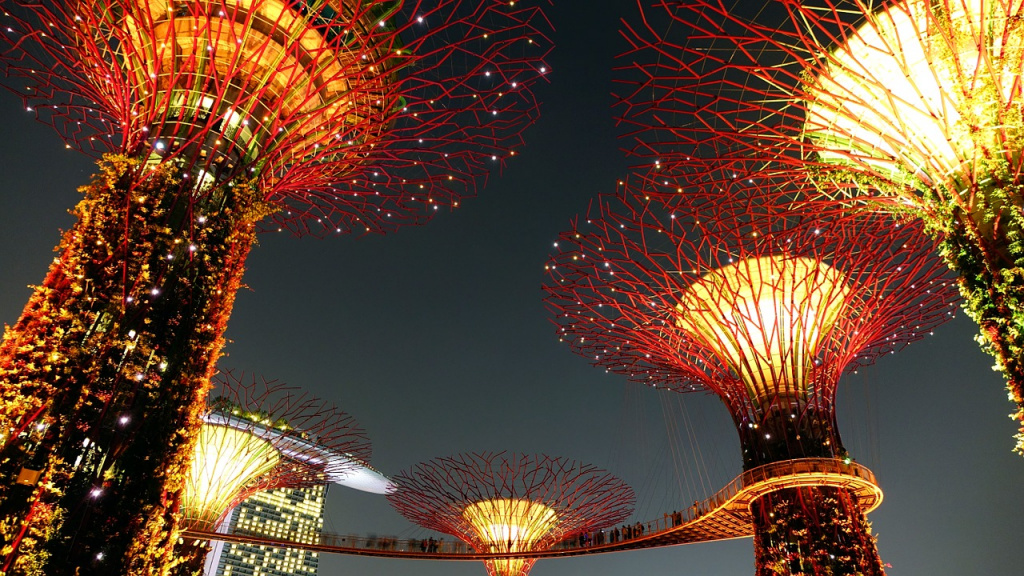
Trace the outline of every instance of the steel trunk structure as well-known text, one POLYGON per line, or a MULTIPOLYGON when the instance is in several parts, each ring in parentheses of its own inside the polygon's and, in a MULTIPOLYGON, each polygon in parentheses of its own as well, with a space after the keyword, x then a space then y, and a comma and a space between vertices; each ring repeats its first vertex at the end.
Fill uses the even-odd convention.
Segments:
MULTIPOLYGON (((780 1, 751 20, 717 0, 688 0, 658 3, 647 12, 646 25, 625 32, 631 44, 626 117, 637 127, 633 151, 652 160, 688 162, 692 173, 716 179, 720 163, 737 162, 740 172, 751 169, 814 178, 822 192, 803 210, 869 208, 922 218, 928 232, 938 238, 943 259, 959 274, 965 309, 980 326, 982 339, 1007 379, 1010 397, 1017 405, 1016 418, 1024 429, 1024 248, 1018 240, 1024 226, 1024 198, 1021 175, 1024 165, 1024 117, 1022 111, 1024 56, 1024 5, 1014 0, 780 1)), ((1024 434, 1019 435, 1017 449, 1024 452, 1024 434)))
POLYGON ((4 435, 0 474, 13 481, 0 484, 0 526, 4 573, 160 573, 180 530, 178 507, 212 375, 248 252, 259 228, 313 235, 380 232, 424 221, 443 207, 454 207, 521 146, 520 134, 535 118, 536 104, 528 87, 546 72, 546 23, 539 9, 515 2, 442 0, 433 3, 348 0, 77 0, 69 2, 8 2, 3 13, 2 68, 8 87, 23 96, 27 108, 55 126, 70 146, 106 156, 75 212, 79 222, 64 236, 50 271, 0 345, 0 434, 4 435), (76 463, 85 448, 96 446, 108 456, 89 474, 76 463))
MULTIPOLYGON (((739 433, 745 470, 801 458, 848 459, 835 421, 835 394, 840 375, 920 337, 952 314, 953 281, 943 276, 943 266, 930 254, 934 246, 912 225, 901 225, 885 216, 865 215, 810 221, 786 217, 762 198, 762 184, 743 183, 747 200, 730 204, 713 201, 703 205, 686 194, 667 204, 629 193, 604 196, 583 224, 561 235, 549 266, 548 303, 556 315, 560 338, 597 365, 653 387, 681 392, 712 391, 727 407, 739 433)), ((882 565, 864 516, 866 505, 848 486, 821 483, 817 487, 780 481, 750 500, 758 576, 773 574, 882 574, 882 565)))
MULTIPOLYGON (((423 527, 452 535, 469 544, 476 552, 507 554, 542 551, 579 534, 613 525, 625 519, 631 514, 635 497, 633 491, 620 480, 592 466, 569 460, 542 455, 502 453, 465 454, 421 463, 393 478, 398 489, 388 495, 389 502, 405 517, 423 527)), ((537 558, 506 557, 486 559, 485 565, 489 576, 527 576, 537 558)))

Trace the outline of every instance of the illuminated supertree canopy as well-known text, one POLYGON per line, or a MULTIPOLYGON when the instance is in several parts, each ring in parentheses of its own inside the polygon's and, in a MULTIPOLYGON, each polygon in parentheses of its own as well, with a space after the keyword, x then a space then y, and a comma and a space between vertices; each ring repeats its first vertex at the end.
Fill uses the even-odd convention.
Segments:
POLYGON ((7 86, 22 96, 28 109, 56 127, 69 146, 104 155, 75 212, 79 222, 63 236, 50 271, 0 345, 0 432, 3 436, 2 472, 27 482, 0 485, 0 535, 11 545, 0 568, 14 572, 44 565, 47 575, 69 570, 149 574, 176 541, 178 504, 227 321, 257 229, 286 230, 302 235, 380 232, 423 221, 444 207, 455 207, 522 146, 520 136, 537 114, 530 86, 546 73, 547 24, 541 11, 525 2, 306 0, 196 0, 186 2, 100 0, 64 2, 8 2, 3 13, 2 68, 7 86), (82 445, 100 449, 108 457, 83 465, 82 445), (99 482, 104 498, 91 498, 99 482))
POLYGON ((522 145, 521 132, 537 115, 530 85, 547 71, 542 59, 549 51, 543 14, 526 3, 441 1, 431 2, 311 0, 81 1, 67 2, 14 2, 4 19, 9 47, 2 62, 9 87, 22 96, 27 108, 56 128, 70 146, 96 154, 112 152, 136 157, 151 164, 174 158, 193 180, 193 196, 215 193, 213 184, 234 178, 256 181, 260 198, 275 209, 263 227, 317 235, 354 231, 385 231, 426 218, 441 206, 451 206, 488 172, 487 166, 507 160, 522 145))
POLYGON ((225 374, 218 378, 218 385, 203 417, 203 424, 194 454, 182 503, 191 528, 212 529, 229 509, 256 491, 280 488, 298 488, 334 482, 364 467, 370 456, 370 444, 364 433, 349 415, 290 386, 225 374))
MULTIPOLYGON (((633 490, 620 480, 593 466, 570 460, 542 455, 501 453, 464 454, 421 463, 394 477, 397 489, 388 495, 389 501, 402 515, 420 526, 455 536, 482 553, 510 553, 544 550, 559 542, 585 532, 614 525, 631 515, 635 498, 633 490)), ((484 561, 490 576, 527 576, 536 560, 528 558, 501 558, 484 561)))
MULTIPOLYGON (((1024 217, 1020 178, 1024 146, 1024 117, 1021 112, 1024 35, 1021 4, 1006 0, 800 1, 783 0, 753 19, 740 16, 717 0, 690 0, 674 3, 661 2, 648 13, 647 26, 631 28, 626 34, 633 46, 627 92, 627 116, 637 126, 635 152, 650 159, 672 162, 674 157, 689 161, 694 174, 727 160, 760 163, 763 170, 807 172, 822 185, 819 196, 804 209, 864 207, 914 215, 926 222, 926 231, 940 239, 940 250, 948 265, 959 274, 965 309, 980 326, 982 339, 1006 377, 1011 398, 1019 407, 1014 417, 1024 423, 1024 297, 1021 267, 1024 247, 1019 241, 1024 217)), ((1016 446, 1024 452, 1024 434, 1016 446)))
MULTIPOLYGON (((226 374, 220 376, 203 420, 181 502, 181 510, 188 528, 214 530, 230 509, 257 491, 281 488, 300 488, 326 484, 363 470, 370 455, 370 443, 352 418, 335 407, 281 383, 226 374)), ((193 546, 183 543, 176 552, 178 573, 201 571, 207 550, 205 546, 193 546)))
MULTIPOLYGON (((695 195, 680 195, 667 203, 630 192, 599 197, 598 207, 572 230, 561 235, 548 267, 547 302, 556 315, 560 339, 596 364, 650 386, 682 392, 711 390, 729 410, 739 433, 745 469, 798 458, 848 458, 835 423, 835 393, 841 375, 923 336, 955 311, 955 287, 917 223, 901 224, 884 215, 862 214, 811 220, 786 215, 786 206, 764 201, 763 186, 785 186, 784 182, 744 182, 745 199, 731 204, 695 195)), ((784 486, 752 502, 757 574, 882 574, 876 546, 854 494, 841 485, 810 488, 784 486)))

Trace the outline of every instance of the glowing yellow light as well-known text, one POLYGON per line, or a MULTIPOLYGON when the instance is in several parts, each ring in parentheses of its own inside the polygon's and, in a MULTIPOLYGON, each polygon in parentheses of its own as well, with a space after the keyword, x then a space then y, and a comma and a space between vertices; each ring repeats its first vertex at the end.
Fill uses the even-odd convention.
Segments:
POLYGON ((841 272, 814 259, 775 255, 745 259, 707 273, 686 290, 677 306, 677 325, 696 337, 735 373, 746 386, 751 397, 760 403, 772 401, 775 397, 806 398, 808 379, 820 346, 838 320, 850 291, 841 272))
MULTIPOLYGON (((557 516, 554 510, 549 507, 539 503, 521 499, 497 498, 473 503, 465 508, 462 515, 472 526, 477 533, 478 543, 484 545, 491 552, 511 553, 532 550, 535 544, 550 533, 557 523, 557 516)), ((534 563, 532 560, 511 558, 485 561, 486 568, 491 576, 518 576, 526 574, 534 563)))
MULTIPOLYGON (((289 118, 296 114, 314 117, 298 125, 278 126, 278 133, 288 129, 302 135, 302 141, 291 146, 301 155, 312 154, 312 148, 323 140, 323 132, 316 129, 322 122, 346 115, 353 126, 380 107, 369 102, 379 100, 390 78, 379 66, 368 68, 370 75, 352 72, 359 56, 343 46, 328 40, 324 29, 286 0, 196 0, 205 10, 176 12, 167 0, 144 0, 135 9, 119 14, 117 26, 127 32, 122 56, 140 91, 154 94, 191 115, 224 116, 223 135, 256 153, 275 135, 266 123, 276 117, 289 118), (184 75, 218 78, 225 84, 244 83, 248 92, 230 97, 204 93, 205 87, 182 87, 173 82, 184 75), (359 78, 359 89, 354 88, 352 79, 359 78), (206 54, 207 58, 194 58, 195 54, 206 54)), ((390 48, 384 44, 368 49, 371 60, 379 60, 390 48)), ((367 34, 368 20, 349 23, 361 34, 367 34)), ((329 3, 315 2, 308 7, 314 14, 329 3)), ((367 141, 379 135, 371 129, 361 136, 367 141)), ((332 2, 339 11, 342 5, 332 2)))
POLYGON ((281 461, 280 453, 266 440, 260 438, 251 432, 224 426, 204 424, 200 431, 193 458, 193 462, 183 495, 182 509, 190 523, 197 528, 212 528, 228 509, 246 485, 275 468, 281 461))
MULTIPOLYGON (((1016 129, 1007 125, 1006 102, 1019 101, 1021 88, 1020 52, 1024 44, 1024 26, 1008 24, 1005 4, 983 0, 957 0, 935 6, 927 0, 895 3, 877 13, 832 54, 827 72, 812 80, 807 89, 811 96, 807 104, 806 135, 823 145, 826 162, 863 164, 900 173, 929 187, 952 180, 953 192, 960 192, 971 180, 975 157, 999 154, 1013 138, 1004 133, 1016 129)), ((1013 116, 1020 120, 1019 103, 1013 116)))

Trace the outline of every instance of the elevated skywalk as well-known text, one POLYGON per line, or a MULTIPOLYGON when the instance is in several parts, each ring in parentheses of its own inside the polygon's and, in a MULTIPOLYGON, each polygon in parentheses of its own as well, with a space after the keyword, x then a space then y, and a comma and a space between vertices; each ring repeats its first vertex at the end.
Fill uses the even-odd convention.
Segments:
POLYGON ((323 533, 317 541, 301 541, 255 534, 186 531, 183 537, 187 540, 212 540, 304 549, 324 553, 415 559, 454 560, 481 560, 495 558, 532 558, 561 557, 678 545, 750 537, 753 532, 750 504, 759 497, 776 490, 799 487, 838 487, 850 490, 865 513, 872 511, 881 503, 883 495, 871 470, 854 462, 835 459, 808 458, 783 461, 761 466, 742 473, 710 498, 681 511, 665 514, 659 519, 633 525, 633 537, 614 540, 608 528, 601 534, 589 534, 587 539, 573 538, 543 551, 508 553, 481 553, 450 536, 440 540, 402 540, 385 537, 372 537, 323 533))

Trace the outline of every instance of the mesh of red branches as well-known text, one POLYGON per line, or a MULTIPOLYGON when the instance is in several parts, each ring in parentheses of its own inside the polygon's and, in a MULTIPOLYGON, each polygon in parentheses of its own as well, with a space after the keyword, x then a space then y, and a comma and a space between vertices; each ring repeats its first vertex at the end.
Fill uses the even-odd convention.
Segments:
POLYGON ((653 2, 644 9, 644 18, 627 24, 623 33, 631 47, 622 60, 619 92, 625 123, 631 127, 627 147, 648 164, 685 163, 695 173, 714 172, 723 161, 758 162, 778 169, 828 173, 814 203, 834 205, 857 195, 902 211, 911 206, 927 215, 938 209, 932 198, 971 210, 974 188, 994 178, 1014 180, 1024 167, 1020 150, 1023 52, 1019 24, 1021 4, 1007 0, 958 0, 883 2, 864 0, 784 0, 758 6, 712 0, 686 0, 682 2, 653 2))
POLYGON ((540 8, 525 2, 443 0, 436 2, 377 0, 208 0, 181 3, 75 0, 68 2, 12 2, 5 5, 2 68, 7 84, 41 120, 53 125, 70 146, 93 154, 119 152, 146 157, 154 153, 211 171, 211 162, 245 177, 256 177, 265 199, 280 208, 263 227, 316 235, 345 232, 381 232, 426 219, 442 207, 455 206, 523 146, 521 135, 538 114, 531 86, 545 74, 549 26, 540 8), (201 158, 196 146, 210 148, 201 158))
POLYGON ((794 381, 803 381, 808 404, 831 410, 839 376, 926 335, 955 312, 956 284, 935 256, 933 243, 920 233, 920 225, 873 213, 811 218, 794 215, 779 197, 794 199, 803 196, 793 183, 751 173, 729 180, 728 190, 713 182, 705 195, 688 174, 673 182, 688 191, 664 202, 627 191, 599 197, 586 217, 560 236, 548 266, 547 304, 554 313, 560 339, 595 364, 648 385, 680 391, 709 390, 721 396, 734 415, 755 414, 759 408, 757 394, 791 394, 794 381), (734 200, 725 203, 716 197, 727 192, 734 200), (722 279, 729 269, 733 275, 728 281, 722 279))
MULTIPOLYGON (((634 492, 623 481, 591 465, 559 457, 501 452, 461 454, 420 463, 394 477, 397 490, 387 496, 389 501, 402 515, 422 527, 453 535, 482 552, 509 551, 505 542, 484 542, 466 512, 471 505, 504 499, 529 501, 551 509, 554 513, 553 521, 546 527, 530 527, 544 530, 526 550, 542 550, 558 542, 585 532, 613 525, 624 520, 631 514, 635 500, 634 492)), ((509 511, 495 508, 494 525, 516 525, 516 519, 501 517, 509 511)))
POLYGON ((322 485, 356 470, 368 462, 371 454, 370 441, 351 416, 295 387, 281 382, 229 371, 218 375, 203 422, 204 434, 199 434, 199 443, 184 498, 186 513, 195 515, 207 521, 220 517, 232 507, 258 491, 282 488, 301 488, 322 485), (218 490, 230 490, 225 493, 209 493, 218 490))

